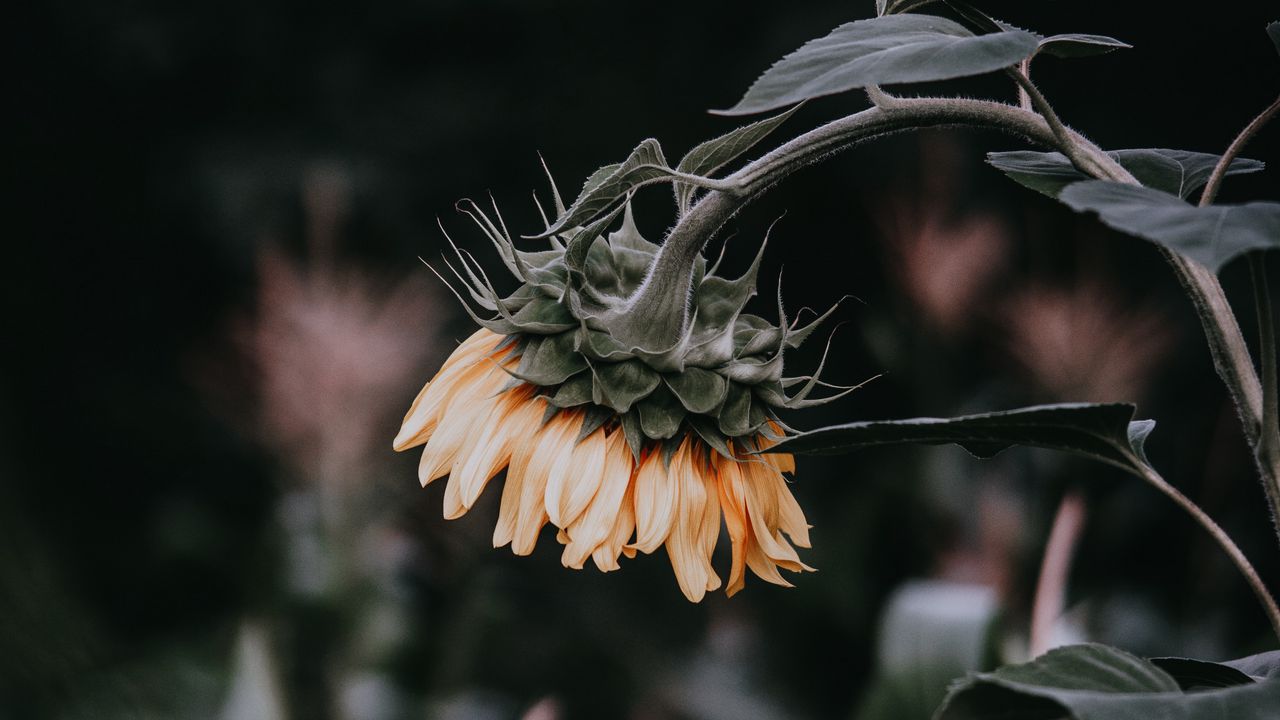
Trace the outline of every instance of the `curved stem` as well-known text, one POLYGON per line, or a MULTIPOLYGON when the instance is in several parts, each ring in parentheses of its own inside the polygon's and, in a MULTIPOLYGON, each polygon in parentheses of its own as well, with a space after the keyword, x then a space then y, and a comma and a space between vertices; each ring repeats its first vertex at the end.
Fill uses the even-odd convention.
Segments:
POLYGON ((1261 604, 1276 635, 1280 639, 1280 609, 1262 581, 1258 573, 1239 548, 1225 531, 1195 503, 1171 485, 1157 472, 1145 463, 1135 460, 1134 466, 1139 468, 1141 477, 1176 503, 1212 536, 1217 543, 1226 553, 1244 577, 1261 604))
MULTIPOLYGON (((666 238, 638 291, 628 300, 627 307, 662 307, 687 320, 691 277, 681 269, 689 267, 700 250, 741 207, 795 171, 863 141, 906 130, 935 126, 972 126, 1000 130, 1061 151, 1094 177, 1135 185, 1138 181, 1095 144, 1063 125, 1029 80, 1023 88, 1050 120, 1034 112, 997 102, 955 98, 897 98, 881 93, 874 98, 878 106, 830 122, 789 141, 725 178, 736 190, 730 193, 713 189, 684 215, 666 238)), ((1240 417, 1251 447, 1257 449, 1263 413, 1261 385, 1238 323, 1215 274, 1202 266, 1162 247, 1160 251, 1173 268, 1189 297, 1201 322, 1217 372, 1223 380, 1240 417)), ((1175 500, 1205 526, 1247 577, 1262 601, 1280 636, 1280 612, 1237 546, 1198 508, 1152 471, 1146 478, 1175 500)), ((1280 469, 1260 465, 1264 487, 1273 510, 1273 520, 1280 521, 1280 469)), ((667 339, 673 346, 681 337, 674 335, 667 339)))
MULTIPOLYGON (((1277 354, 1275 324, 1272 312, 1269 284, 1264 257, 1256 252, 1248 255, 1258 317, 1260 366, 1263 398, 1263 420, 1256 455, 1259 466, 1270 471, 1271 477, 1280 479, 1280 401, 1277 374, 1277 354)), ((1280 504, 1273 504, 1275 518, 1280 519, 1280 504)), ((1273 500, 1280 495, 1280 486, 1276 486, 1273 500)))
POLYGON ((1245 127, 1233 141, 1215 166, 1200 197, 1199 205, 1205 206, 1213 202, 1232 162, 1247 143, 1259 130, 1280 112, 1280 98, 1277 98, 1245 127))

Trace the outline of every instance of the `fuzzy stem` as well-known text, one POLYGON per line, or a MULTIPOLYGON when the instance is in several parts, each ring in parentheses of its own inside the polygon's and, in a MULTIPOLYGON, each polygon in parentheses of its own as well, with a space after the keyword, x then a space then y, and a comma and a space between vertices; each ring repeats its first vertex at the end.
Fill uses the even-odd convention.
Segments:
POLYGON ((1277 98, 1245 127, 1233 141, 1215 166, 1202 192, 1199 204, 1204 207, 1214 201, 1232 161, 1236 158, 1245 145, 1259 130, 1280 112, 1280 98, 1277 98))
MULTIPOLYGON (((1263 402, 1263 421, 1257 446, 1256 456, 1259 466, 1269 471, 1273 479, 1280 478, 1280 390, 1278 387, 1276 335, 1265 259, 1260 252, 1247 255, 1253 284, 1259 332, 1259 348, 1263 402)), ((1280 484, 1273 488, 1272 499, 1280 498, 1280 484)), ((1280 505, 1272 505, 1276 516, 1280 519, 1280 505)))
POLYGON ((1194 502, 1168 483, 1162 476, 1147 464, 1135 458, 1133 465, 1140 469, 1140 475, 1150 484, 1175 502, 1209 533, 1230 558, 1245 579, 1261 604, 1276 636, 1280 639, 1280 610, 1255 569, 1240 549, 1221 527, 1194 502))
POLYGON ((1033 659, 1050 650, 1053 623, 1061 616, 1065 605, 1066 591, 1074 554, 1085 523, 1086 507, 1083 495, 1074 490, 1067 493, 1060 502, 1044 552, 1033 603, 1030 637, 1030 654, 1033 659))
MULTIPOLYGON (((1137 180, 1097 146, 1065 126, 1028 80, 1022 86, 1044 115, 998 102, 953 98, 896 98, 881 93, 872 96, 880 105, 830 122, 789 141, 724 179, 736 188, 735 192, 711 191, 683 216, 667 237, 648 272, 645 282, 626 305, 628 309, 664 308, 683 320, 681 327, 667 338, 673 346, 687 322, 691 267, 701 249, 741 207, 795 171, 868 139, 912 129, 937 126, 971 126, 1000 130, 1061 151, 1082 169, 1096 178, 1137 185, 1137 180)), ((1238 323, 1216 276, 1207 268, 1161 246, 1161 253, 1174 269, 1201 322, 1217 372, 1226 385, 1251 447, 1258 448, 1262 417, 1262 388, 1238 323)), ((1274 613, 1275 604, 1234 543, 1202 511, 1152 472, 1147 478, 1176 500, 1204 524, 1247 576, 1280 633, 1280 613, 1274 613)), ((1273 510, 1273 522, 1280 519, 1280 468, 1260 466, 1264 487, 1273 510)))

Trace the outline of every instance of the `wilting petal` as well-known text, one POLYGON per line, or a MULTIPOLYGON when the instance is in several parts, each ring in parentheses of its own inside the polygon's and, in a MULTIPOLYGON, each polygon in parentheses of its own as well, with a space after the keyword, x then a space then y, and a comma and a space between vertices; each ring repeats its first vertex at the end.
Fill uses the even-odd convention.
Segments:
POLYGON ((563 552, 562 563, 567 567, 581 569, 586 560, 600 544, 606 541, 612 533, 631 479, 633 466, 632 456, 620 426, 606 440, 605 460, 599 486, 587 509, 566 529, 571 541, 563 552))
POLYGON ((775 490, 770 485, 771 478, 776 475, 776 470, 762 463, 754 462, 741 463, 743 469, 749 520, 760 548, 773 562, 782 565, 802 566, 794 549, 778 532, 779 499, 775 490))
POLYGON ((424 485, 450 472, 459 459, 458 453, 475 433, 489 431, 483 425, 485 415, 497 402, 495 395, 503 387, 505 375, 495 363, 486 359, 467 368, 446 399, 438 431, 433 433, 427 443, 419 468, 419 480, 424 485))
POLYGON ((663 544, 669 536, 675 517, 679 496, 679 482, 669 471, 658 447, 643 456, 636 475, 634 497, 636 525, 636 540, 632 547, 642 552, 651 553, 663 544))
POLYGON ((514 413, 505 420, 511 431, 511 457, 501 498, 499 514, 493 537, 494 548, 501 547, 511 542, 514 536, 521 496, 529 461, 540 434, 542 414, 546 403, 539 397, 535 396, 526 403, 519 412, 514 413))
POLYGON ((592 552, 592 558, 598 568, 603 572, 607 572, 619 569, 618 558, 620 553, 624 553, 629 557, 634 557, 635 553, 634 549, 627 549, 626 544, 631 537, 635 528, 633 501, 634 484, 629 482, 610 536, 592 552))
POLYGON ((509 390, 501 395, 482 421, 479 430, 473 433, 458 456, 462 461, 451 473, 445 497, 445 519, 453 519, 462 515, 473 506, 489 480, 504 467, 508 465, 515 442, 520 433, 526 433, 540 421, 542 403, 533 401, 531 388, 526 386, 509 390))
POLYGON ((738 463, 724 458, 717 457, 719 498, 723 509, 725 525, 731 541, 732 551, 731 569, 726 589, 727 595, 731 597, 745 586, 745 566, 747 547, 750 540, 742 474, 738 463))
POLYGON ((436 427, 441 412, 450 394, 458 388, 460 377, 468 370, 479 364, 487 363, 490 356, 497 360, 510 353, 510 348, 494 353, 493 349, 503 340, 502 336, 482 329, 466 340, 451 354, 433 380, 423 387, 406 414, 400 430, 392 446, 397 452, 425 443, 436 427))
POLYGON ((524 471, 512 545, 513 552, 519 555, 528 555, 534 550, 539 532, 548 519, 544 506, 546 488, 551 469, 557 455, 566 448, 570 449, 582 422, 582 413, 577 411, 563 411, 558 413, 538 432, 533 440, 533 448, 524 471))
POLYGON ((546 490, 545 509, 553 524, 562 529, 574 522, 590 502, 600 486, 605 465, 606 449, 606 436, 603 428, 599 428, 575 445, 571 443, 566 446, 571 452, 561 452, 552 467, 546 490))
POLYGON ((694 470, 690 439, 685 439, 672 458, 670 473, 679 484, 679 501, 674 523, 666 544, 671 563, 681 590, 690 601, 699 602, 705 594, 708 580, 699 531, 703 518, 707 498, 705 485, 694 470))

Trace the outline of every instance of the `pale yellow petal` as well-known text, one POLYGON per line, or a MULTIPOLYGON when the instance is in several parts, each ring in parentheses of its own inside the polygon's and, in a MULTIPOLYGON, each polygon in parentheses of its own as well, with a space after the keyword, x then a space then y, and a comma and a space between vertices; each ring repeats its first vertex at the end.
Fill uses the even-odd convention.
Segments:
POLYGON ((545 509, 553 524, 560 528, 567 528, 584 511, 601 484, 605 464, 606 438, 604 428, 598 428, 579 442, 567 446, 571 452, 559 454, 552 468, 547 487, 545 499, 545 509))
POLYGON ((424 485, 450 472, 458 461, 458 453, 477 432, 488 432, 483 425, 487 412, 498 402, 494 395, 505 383, 501 369, 486 361, 485 365, 477 365, 467 370, 447 399, 439 429, 428 441, 419 467, 419 480, 424 485))
POLYGON ((783 539, 777 530, 779 512, 777 492, 769 484, 771 477, 777 473, 774 469, 761 463, 745 462, 740 465, 745 474, 744 481, 749 516, 756 539, 762 551, 775 562, 787 561, 799 565, 800 561, 793 547, 783 539))
POLYGON ((713 553, 720 534, 721 524, 721 512, 718 485, 712 465, 708 462, 706 457, 695 457, 693 465, 696 480, 703 486, 706 499, 699 527, 700 556, 704 563, 704 572, 706 576, 706 591, 713 591, 721 587, 721 580, 715 571, 712 562, 713 553))
POLYGON ((665 545, 680 589, 691 602, 699 602, 704 597, 708 581, 699 535, 700 525, 703 519, 706 500, 706 488, 694 470, 692 463, 691 442, 687 437, 673 456, 669 473, 679 485, 679 501, 673 526, 665 545))
POLYGON ((598 488, 586 509, 567 527, 567 534, 571 539, 562 556, 562 562, 565 566, 580 569, 588 558, 612 533, 630 482, 633 467, 632 456, 620 426, 609 434, 605 442, 605 459, 598 488))
POLYGON ((718 487, 726 528, 732 544, 732 557, 731 568, 725 592, 731 597, 745 586, 745 565, 749 534, 744 494, 742 474, 737 462, 723 458, 718 458, 718 487))
MULTIPOLYGON (((536 396, 529 401, 532 418, 525 417, 526 426, 522 429, 515 427, 511 457, 500 503, 499 515, 495 527, 493 538, 494 547, 500 547, 512 542, 515 534, 516 520, 519 513, 520 501, 530 458, 535 447, 542 427, 541 416, 545 407, 545 401, 536 396)), ((507 422, 518 424, 521 416, 513 415, 507 422)))
POLYGON ((451 392, 456 390, 459 380, 466 371, 482 363, 489 364, 488 357, 501 358, 510 354, 510 347, 494 354, 493 350, 504 337, 482 329, 461 344, 446 361, 434 378, 424 386, 412 404, 393 443, 393 447, 397 452, 425 443, 437 425, 440 414, 451 392))
POLYGON ((531 452, 526 463, 512 545, 513 552, 519 555, 528 555, 534 550, 539 532, 548 519, 544 508, 546 487, 552 464, 557 456, 567 444, 572 443, 581 424, 582 416, 581 411, 561 411, 537 431, 531 443, 531 452))
POLYGON ((489 480, 508 464, 517 439, 521 433, 526 433, 540 421, 543 411, 540 403, 533 400, 533 389, 530 385, 511 389, 499 396, 499 401, 489 414, 484 423, 493 430, 491 435, 486 441, 482 433, 477 433, 474 437, 475 446, 468 448, 468 459, 455 473, 459 479, 460 502, 465 509, 469 509, 474 505, 489 480))
POLYGON ((654 448, 643 456, 636 475, 634 497, 636 525, 636 539, 632 548, 650 554, 665 542, 671 530, 679 498, 679 483, 669 473, 659 448, 654 448))
POLYGON ((634 482, 628 482, 626 491, 609 538, 592 552, 592 558, 598 568, 603 572, 607 572, 619 569, 618 559, 620 552, 630 558, 635 557, 635 549, 627 549, 627 544, 633 534, 635 527, 633 495, 634 491, 634 482))

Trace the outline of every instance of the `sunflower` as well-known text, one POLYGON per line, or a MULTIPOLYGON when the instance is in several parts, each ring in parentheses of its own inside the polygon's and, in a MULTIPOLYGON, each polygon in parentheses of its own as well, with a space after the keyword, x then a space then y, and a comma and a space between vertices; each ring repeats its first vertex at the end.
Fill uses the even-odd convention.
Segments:
POLYGON ((821 374, 788 379, 782 375, 782 352, 798 346, 831 311, 802 326, 788 323, 779 300, 779 325, 743 311, 753 294, 763 246, 748 271, 736 279, 725 279, 698 254, 682 270, 689 306, 676 308, 677 318, 660 318, 661 307, 636 300, 656 285, 651 275, 662 249, 639 235, 627 204, 594 223, 550 236, 551 249, 535 252, 517 251, 499 216, 497 224, 473 204, 463 207, 494 244, 505 265, 522 284, 510 295, 499 294, 475 258, 455 247, 462 270, 449 266, 479 311, 454 291, 481 329, 463 342, 413 401, 393 446, 400 451, 424 445, 418 472, 423 485, 448 475, 443 507, 446 519, 458 518, 472 508, 490 480, 506 469, 493 543, 522 555, 531 554, 546 523, 556 526, 564 566, 581 570, 589 559, 603 572, 619 569, 619 559, 665 547, 682 593, 694 603, 723 584, 711 561, 723 525, 733 547, 726 591, 731 596, 744 586, 747 567, 767 582, 790 586, 778 570, 810 571, 795 551, 810 546, 807 522, 782 473, 795 473, 792 455, 766 452, 787 433, 775 410, 804 407, 836 398, 808 399, 821 374), (621 213, 621 228, 605 233, 621 213), (674 327, 679 337, 656 333, 674 327))

